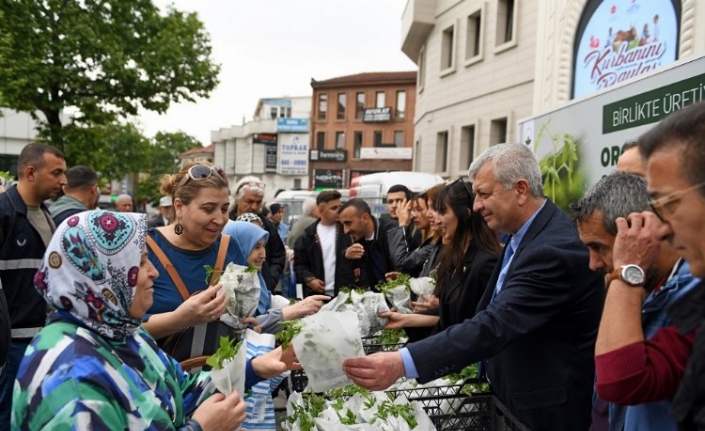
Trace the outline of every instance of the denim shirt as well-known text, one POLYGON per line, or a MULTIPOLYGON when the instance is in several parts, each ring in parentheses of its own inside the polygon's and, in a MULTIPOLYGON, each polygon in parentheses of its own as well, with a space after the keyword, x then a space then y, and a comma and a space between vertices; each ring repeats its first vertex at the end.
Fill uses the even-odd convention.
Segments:
MULTIPOLYGON (((653 337, 659 329, 669 326, 673 323, 666 311, 669 307, 699 283, 701 280, 691 275, 687 261, 679 260, 675 267, 675 271, 656 295, 650 294, 643 304, 642 309, 642 323, 645 340, 653 337)), ((610 431, 641 431, 645 430, 662 431, 678 431, 676 420, 669 413, 671 406, 671 399, 632 406, 621 406, 614 404, 610 404, 610 431)))

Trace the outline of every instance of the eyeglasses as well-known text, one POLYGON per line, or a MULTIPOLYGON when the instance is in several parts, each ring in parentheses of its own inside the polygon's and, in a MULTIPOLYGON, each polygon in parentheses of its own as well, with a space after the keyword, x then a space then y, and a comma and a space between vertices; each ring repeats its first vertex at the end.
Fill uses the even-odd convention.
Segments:
POLYGON ((177 186, 177 189, 183 186, 191 179, 197 181, 205 180, 211 177, 214 173, 220 176, 223 180, 228 181, 227 176, 222 168, 218 166, 213 166, 198 164, 191 167, 183 177, 177 186))
POLYGON ((459 182, 462 183, 465 189, 468 193, 471 199, 474 198, 474 195, 471 190, 468 186, 468 182, 464 181, 463 177, 460 177, 454 181, 447 186, 450 187, 454 185, 459 182))
POLYGON ((679 201, 684 194, 702 187, 705 186, 705 181, 682 190, 677 191, 657 199, 653 199, 650 201, 650 205, 654 213, 658 216, 661 221, 665 222, 665 213, 671 215, 675 212, 675 208, 668 209, 667 205, 679 201))
POLYGON ((260 181, 250 181, 242 183, 238 186, 235 192, 237 194, 240 190, 241 189, 246 186, 256 188, 265 189, 266 185, 266 184, 260 181))

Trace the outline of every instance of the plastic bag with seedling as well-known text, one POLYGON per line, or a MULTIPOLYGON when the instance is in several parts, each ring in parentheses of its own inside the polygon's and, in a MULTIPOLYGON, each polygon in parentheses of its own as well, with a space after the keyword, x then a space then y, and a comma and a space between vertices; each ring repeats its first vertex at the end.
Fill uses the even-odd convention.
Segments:
POLYGON ((358 318, 356 314, 350 311, 341 312, 319 311, 317 314, 303 318, 298 333, 294 335, 291 341, 298 359, 306 373, 310 390, 320 392, 347 385, 352 383, 345 373, 342 368, 343 360, 365 356, 358 326, 358 318))
POLYGON ((395 279, 376 285, 375 289, 383 293, 397 311, 404 314, 412 313, 411 307, 410 286, 410 276, 404 273, 397 275, 395 279))
POLYGON ((247 327, 241 322, 244 318, 249 317, 254 315, 259 303, 260 293, 261 287, 257 267, 251 265, 247 267, 231 263, 228 264, 220 277, 219 281, 223 286, 223 290, 227 298, 226 312, 221 316, 221 320, 233 328, 243 330, 247 327))
POLYGON ((436 285, 435 279, 431 277, 421 277, 417 278, 411 278, 409 281, 409 286, 412 292, 414 292, 418 297, 417 302, 422 303, 427 302, 423 299, 423 295, 433 295, 436 285))

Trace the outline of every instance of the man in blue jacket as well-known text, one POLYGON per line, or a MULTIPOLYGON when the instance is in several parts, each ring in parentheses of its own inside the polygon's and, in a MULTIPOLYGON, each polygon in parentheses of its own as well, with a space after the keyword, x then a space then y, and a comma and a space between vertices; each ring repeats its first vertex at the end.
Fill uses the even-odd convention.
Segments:
POLYGON ((29 144, 22 149, 18 161, 18 183, 0 195, 0 278, 10 313, 11 329, 10 350, 0 378, 0 429, 10 429, 10 415, 14 382, 19 365, 31 340, 44 324, 46 317, 46 303, 41 295, 34 289, 34 276, 42 261, 43 255, 55 229, 50 213, 43 202, 48 199, 58 197, 67 183, 65 158, 61 151, 53 147, 41 144, 29 144))
POLYGON ((588 250, 580 241, 576 230, 567 216, 544 196, 541 175, 536 158, 530 148, 521 144, 505 144, 492 147, 473 161, 469 171, 476 197, 472 210, 480 213, 490 228, 497 232, 510 234, 502 257, 479 304, 476 316, 433 336, 411 344, 398 352, 387 352, 345 361, 344 369, 354 382, 369 389, 384 389, 402 376, 416 378, 423 383, 459 370, 481 360, 493 390, 519 420, 534 430, 585 431, 589 429, 594 377, 594 347, 604 296, 604 278, 588 268, 588 250))

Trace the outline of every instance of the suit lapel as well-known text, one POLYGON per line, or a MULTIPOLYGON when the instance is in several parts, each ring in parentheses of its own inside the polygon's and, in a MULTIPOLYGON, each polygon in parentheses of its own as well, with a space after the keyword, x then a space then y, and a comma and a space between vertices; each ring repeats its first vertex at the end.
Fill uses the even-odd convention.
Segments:
MULTIPOLYGON (((511 271, 515 263, 519 260, 518 257, 527 244, 530 244, 534 239, 546 226, 553 217, 557 209, 553 203, 546 197, 546 202, 535 218, 515 251, 513 259, 508 269, 504 284, 505 286, 510 278, 511 271)), ((477 311, 485 310, 491 300, 499 275, 506 250, 506 245, 502 253, 496 264, 491 278, 488 287, 485 291, 478 305, 477 311)))

